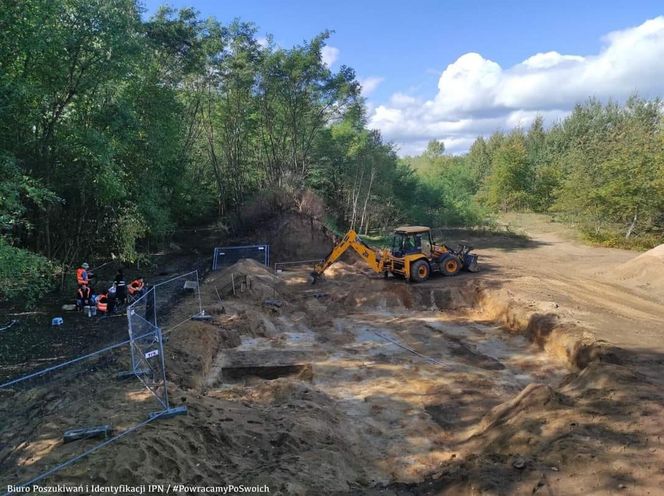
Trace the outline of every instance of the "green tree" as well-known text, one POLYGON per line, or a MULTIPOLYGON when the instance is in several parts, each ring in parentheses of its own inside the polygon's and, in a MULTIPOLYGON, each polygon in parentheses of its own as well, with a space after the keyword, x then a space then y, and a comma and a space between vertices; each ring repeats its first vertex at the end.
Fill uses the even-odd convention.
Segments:
POLYGON ((514 131, 505 139, 495 151, 492 160, 491 172, 486 180, 481 197, 488 206, 504 211, 512 209, 526 209, 530 204, 531 199, 530 192, 531 188, 532 172, 528 159, 528 154, 524 134, 520 131, 514 131))

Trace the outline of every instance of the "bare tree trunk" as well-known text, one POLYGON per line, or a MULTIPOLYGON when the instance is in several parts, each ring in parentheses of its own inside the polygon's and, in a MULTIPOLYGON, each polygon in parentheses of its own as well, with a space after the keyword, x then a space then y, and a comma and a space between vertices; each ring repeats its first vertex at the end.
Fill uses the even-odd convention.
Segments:
POLYGON ((218 186, 218 201, 219 213, 221 216, 223 209, 223 195, 224 189, 223 180, 219 168, 219 163, 215 149, 214 125, 212 121, 212 105, 210 92, 208 92, 208 103, 207 122, 207 126, 204 126, 208 145, 209 156, 211 161, 213 170, 218 186))
POLYGON ((357 191, 354 187, 353 195, 352 214, 351 220, 351 224, 350 228, 355 230, 355 225, 357 218, 358 202, 361 190, 362 183, 363 181, 364 169, 362 166, 360 177, 357 186, 357 191))
POLYGON ((367 207, 368 203, 371 193, 372 186, 375 175, 375 167, 372 167, 370 175, 370 181, 368 187, 367 193, 365 199, 362 212, 360 226, 359 230, 362 231, 365 224, 365 220, 367 207))
POLYGON ((636 225, 638 218, 638 206, 635 211, 634 216, 625 236, 625 239, 629 239, 636 225))

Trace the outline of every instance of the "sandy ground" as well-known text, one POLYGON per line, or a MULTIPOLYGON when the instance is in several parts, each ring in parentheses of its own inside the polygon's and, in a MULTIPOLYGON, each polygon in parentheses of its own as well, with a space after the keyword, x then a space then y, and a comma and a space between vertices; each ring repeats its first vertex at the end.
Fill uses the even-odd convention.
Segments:
MULTIPOLYGON (((526 232, 530 239, 524 246, 514 249, 510 247, 478 249, 484 264, 489 269, 483 273, 484 282, 493 282, 512 291, 518 296, 538 303, 550 301, 558 305, 558 313, 581 322, 592 330, 598 337, 616 345, 636 351, 664 353, 664 285, 650 286, 641 282, 645 277, 631 277, 632 273, 625 270, 625 266, 640 255, 632 251, 587 246, 577 240, 572 230, 560 224, 551 222, 545 216, 521 214, 507 218, 511 225, 526 232)), ((651 261, 649 272, 664 276, 664 259, 651 261)))
MULTIPOLYGON (((269 484, 272 494, 447 494, 451 495, 572 494, 664 494, 664 338, 664 307, 660 296, 631 276, 626 266, 638 253, 583 246, 561 227, 534 215, 517 218, 530 239, 493 236, 465 239, 478 247, 483 272, 436 279, 417 285, 374 277, 359 265, 335 264, 321 285, 308 286, 306 268, 276 275, 248 261, 224 272, 209 274, 203 287, 203 305, 213 317, 210 322, 190 322, 171 331, 165 348, 172 404, 187 404, 190 414, 150 425, 51 478, 50 482, 128 484, 159 482, 201 485, 230 483, 269 484)), ((2 415, 12 413, 11 401, 23 400, 22 420, 33 407, 42 413, 0 428, 4 461, 0 476, 36 474, 40 466, 75 449, 57 442, 61 425, 101 417, 102 407, 117 402, 131 412, 113 423, 131 421, 151 404, 135 383, 96 389, 90 406, 83 401, 85 389, 72 378, 61 385, 63 401, 48 408, 47 390, 36 388, 27 399, 20 391, 0 394, 2 415), (16 438, 27 435, 32 441, 17 446, 16 438)), ((175 306, 165 328, 192 313, 192 301, 175 306)), ((120 358, 95 367, 108 375, 125 366, 120 358)))

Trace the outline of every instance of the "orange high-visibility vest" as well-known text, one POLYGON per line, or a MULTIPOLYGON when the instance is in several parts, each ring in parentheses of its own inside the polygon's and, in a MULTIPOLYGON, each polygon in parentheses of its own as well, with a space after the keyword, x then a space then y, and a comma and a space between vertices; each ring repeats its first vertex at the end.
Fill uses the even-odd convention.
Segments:
POLYGON ((138 292, 142 290, 144 286, 144 283, 137 279, 137 280, 132 281, 128 287, 129 294, 133 295, 138 292))
POLYGON ((99 311, 104 313, 107 312, 107 308, 108 298, 106 294, 101 294, 103 295, 98 296, 96 300, 96 306, 98 310, 99 311))
POLYGON ((88 277, 86 269, 82 268, 78 268, 76 272, 77 282, 80 285, 87 285, 89 281, 88 282, 88 277))

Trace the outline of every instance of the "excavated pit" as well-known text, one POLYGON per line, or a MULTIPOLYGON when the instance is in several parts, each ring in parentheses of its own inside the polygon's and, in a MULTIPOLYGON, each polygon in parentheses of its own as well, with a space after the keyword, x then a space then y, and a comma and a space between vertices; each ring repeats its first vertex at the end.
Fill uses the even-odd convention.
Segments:
POLYGON ((241 261, 229 270, 209 275, 202 286, 202 303, 211 320, 186 324, 171 333, 165 350, 169 380, 169 399, 187 404, 189 414, 164 423, 79 464, 76 469, 61 472, 68 482, 85 481, 89 473, 105 473, 107 483, 138 483, 161 479, 166 466, 171 481, 198 484, 213 481, 266 483, 275 494, 433 494, 450 495, 501 494, 537 494, 555 478, 559 494, 578 494, 578 488, 600 483, 610 487, 629 483, 628 475, 651 462, 663 412, 661 391, 621 364, 621 351, 596 342, 590 333, 558 317, 554 304, 516 301, 508 291, 483 286, 479 276, 434 279, 418 286, 379 278, 357 266, 335 263, 320 286, 308 285, 308 268, 289 270, 278 275, 253 262, 241 261), (221 291, 230 277, 239 275, 249 278, 235 296, 221 291), (577 466, 585 467, 581 479, 577 466))
POLYGON ((244 383, 248 379, 254 379, 273 380, 284 377, 295 376, 300 378, 304 375, 312 375, 312 369, 311 364, 306 364, 302 365, 263 366, 247 367, 225 368, 222 371, 223 381, 226 383, 244 383))
MULTIPOLYGON (((546 339, 558 336, 556 319, 533 313, 520 314, 503 293, 485 290, 469 277, 447 287, 445 278, 414 286, 398 280, 377 278, 356 267, 341 263, 333 266, 320 286, 310 288, 307 268, 275 274, 255 263, 244 260, 226 272, 211 276, 206 282, 209 286, 222 285, 231 273, 249 277, 244 293, 223 297, 223 313, 215 310, 214 298, 210 298, 212 322, 196 323, 195 333, 174 335, 172 346, 192 349, 190 339, 207 344, 193 346, 202 356, 195 362, 181 360, 177 353, 169 366, 171 374, 181 379, 181 384, 213 397, 251 398, 257 393, 273 389, 281 402, 297 413, 305 397, 284 392, 285 385, 307 385, 307 391, 335 404, 333 419, 323 432, 335 424, 353 433, 353 443, 341 451, 352 451, 362 462, 359 467, 370 484, 414 483, 425 479, 472 441, 492 410, 512 400, 529 387, 555 387, 578 366, 578 345, 565 340, 553 345, 546 339), (188 367, 195 365, 195 375, 188 367)), ((327 447, 336 445, 335 437, 320 439, 311 441, 327 447)))

